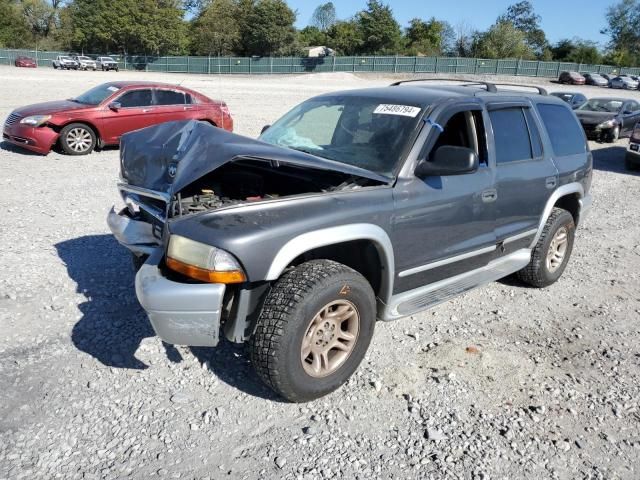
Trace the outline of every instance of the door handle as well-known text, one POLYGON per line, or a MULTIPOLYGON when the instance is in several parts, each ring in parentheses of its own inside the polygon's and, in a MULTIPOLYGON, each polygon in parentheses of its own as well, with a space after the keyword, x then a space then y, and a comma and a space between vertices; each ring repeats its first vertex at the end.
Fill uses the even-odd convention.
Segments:
POLYGON ((490 203, 496 201, 498 196, 497 194, 497 190, 493 189, 489 189, 482 192, 481 197, 483 202, 488 203, 490 203))
POLYGON ((153 108, 145 108, 141 111, 144 113, 147 113, 153 111, 153 108))
POLYGON ((184 107, 185 112, 187 110, 191 110, 194 108, 192 107, 184 107))
POLYGON ((551 189, 556 187, 557 181, 556 177, 549 177, 545 179, 545 185, 547 189, 551 189))

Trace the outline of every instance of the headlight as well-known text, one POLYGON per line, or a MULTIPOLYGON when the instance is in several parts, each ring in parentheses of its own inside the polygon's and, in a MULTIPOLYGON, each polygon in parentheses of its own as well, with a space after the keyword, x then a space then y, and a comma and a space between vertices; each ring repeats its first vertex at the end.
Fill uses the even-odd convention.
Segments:
POLYGON ((220 283, 229 284, 246 282, 246 275, 238 262, 229 252, 177 235, 171 235, 168 248, 166 263, 167 267, 191 278, 210 283, 220 283))
POLYGON ((51 117, 51 115, 36 115, 32 116, 28 116, 23 118, 19 123, 37 127, 38 126, 40 126, 48 121, 51 117))
POLYGON ((610 120, 608 120, 598 125, 598 128, 611 128, 615 126, 616 125, 616 121, 612 119, 610 120))

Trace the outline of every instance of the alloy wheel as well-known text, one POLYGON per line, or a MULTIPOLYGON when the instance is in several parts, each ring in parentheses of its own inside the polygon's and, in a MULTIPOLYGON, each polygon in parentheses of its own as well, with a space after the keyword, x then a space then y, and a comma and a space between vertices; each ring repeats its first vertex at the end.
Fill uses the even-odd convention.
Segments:
POLYGON ((308 375, 318 378, 325 377, 335 372, 345 362, 352 352, 356 344, 360 328, 360 315, 354 304, 347 300, 336 300, 325 305, 313 318, 308 326, 301 345, 301 359, 304 370, 308 375))
POLYGON ((566 227, 560 227, 555 234, 550 244, 546 259, 546 265, 547 269, 550 273, 554 273, 562 265, 567 251, 568 243, 568 231, 566 227))
POLYGON ((67 134, 66 138, 66 142, 70 149, 78 153, 86 152, 90 149, 93 141, 90 132, 83 128, 72 128, 67 134))

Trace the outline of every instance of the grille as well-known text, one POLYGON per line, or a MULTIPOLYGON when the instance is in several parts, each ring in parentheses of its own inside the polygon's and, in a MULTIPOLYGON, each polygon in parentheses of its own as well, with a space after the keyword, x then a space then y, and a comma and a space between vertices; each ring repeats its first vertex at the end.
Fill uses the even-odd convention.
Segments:
POLYGON ((11 113, 7 118, 5 122, 6 127, 7 126, 10 126, 14 124, 21 118, 20 115, 13 113, 11 113))

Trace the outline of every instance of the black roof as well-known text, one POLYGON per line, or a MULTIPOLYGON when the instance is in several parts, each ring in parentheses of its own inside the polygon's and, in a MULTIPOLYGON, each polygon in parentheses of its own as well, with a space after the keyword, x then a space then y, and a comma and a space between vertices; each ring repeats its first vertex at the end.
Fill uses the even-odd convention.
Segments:
MULTIPOLYGON (((480 97, 486 101, 492 98, 516 99, 524 97, 532 99, 548 98, 550 102, 561 101, 554 97, 532 92, 513 89, 503 89, 492 92, 488 91, 484 86, 472 85, 453 85, 449 84, 435 85, 430 83, 420 85, 416 83, 350 90, 326 93, 318 97, 348 96, 376 98, 382 101, 390 101, 425 107, 452 98, 465 98, 480 97)), ((538 88, 525 85, 521 88, 538 88)))

